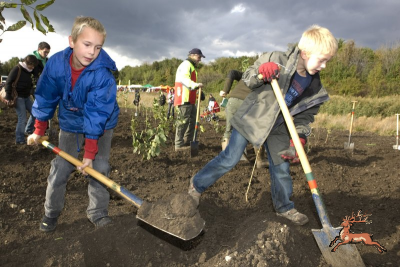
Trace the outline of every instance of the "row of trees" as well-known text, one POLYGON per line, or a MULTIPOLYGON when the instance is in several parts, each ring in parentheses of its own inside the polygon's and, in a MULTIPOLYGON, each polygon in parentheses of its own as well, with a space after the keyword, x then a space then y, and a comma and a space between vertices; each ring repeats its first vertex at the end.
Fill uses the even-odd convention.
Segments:
MULTIPOLYGON (((362 96, 379 97, 400 94, 400 44, 395 44, 388 46, 383 46, 375 51, 369 48, 361 47, 357 47, 353 40, 346 41, 339 39, 339 49, 337 55, 328 62, 326 69, 320 73, 324 85, 328 90, 332 94, 348 96, 362 96)), ((172 58, 150 64, 134 67, 127 66, 120 70, 119 75, 121 82, 127 84, 129 80, 133 81, 140 84, 163 84, 173 86, 176 69, 183 60, 172 58)), ((222 57, 217 59, 209 64, 201 65, 199 69, 199 80, 204 84, 207 92, 218 92, 222 89, 225 78, 229 70, 233 69, 244 70, 256 60, 256 57, 244 57, 230 58, 222 57)))
MULTIPOLYGON (((342 95, 379 97, 391 95, 400 95, 400 45, 396 44, 389 46, 383 46, 375 51, 369 48, 361 47, 357 47, 354 41, 350 40, 349 41, 339 40, 339 49, 337 55, 328 62, 326 69, 321 72, 322 82, 331 94, 342 95)), ((117 80, 124 84, 128 84, 129 80, 133 84, 142 84, 165 85, 174 86, 176 70, 183 59, 172 58, 153 62, 152 64, 146 63, 136 67, 126 66, 114 74, 117 80)), ((212 93, 218 92, 222 89, 225 78, 229 70, 233 69, 244 70, 255 61, 257 57, 249 57, 243 56, 238 58, 230 57, 221 57, 208 64, 201 64, 199 68, 199 79, 205 86, 206 91, 212 93)), ((11 68, 17 64, 19 58, 14 58, 0 65, 0 74, 7 75, 11 68)))

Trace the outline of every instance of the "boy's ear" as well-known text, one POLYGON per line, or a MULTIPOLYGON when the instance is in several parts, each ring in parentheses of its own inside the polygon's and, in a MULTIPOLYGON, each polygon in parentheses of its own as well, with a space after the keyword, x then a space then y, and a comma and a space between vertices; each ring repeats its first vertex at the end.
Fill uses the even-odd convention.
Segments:
POLYGON ((308 58, 307 52, 302 50, 301 49, 300 54, 302 58, 303 60, 304 58, 304 60, 308 58))
POLYGON ((74 43, 72 37, 73 36, 69 36, 68 38, 69 42, 69 46, 72 48, 74 48, 74 43))

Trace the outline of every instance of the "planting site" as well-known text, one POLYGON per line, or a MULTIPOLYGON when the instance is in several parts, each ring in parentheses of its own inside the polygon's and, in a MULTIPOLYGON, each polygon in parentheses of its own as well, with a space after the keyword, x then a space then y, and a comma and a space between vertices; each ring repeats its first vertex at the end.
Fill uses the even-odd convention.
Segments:
MULTIPOLYGON (((139 209, 110 189, 111 197, 109 212, 114 223, 103 228, 95 229, 86 216, 88 180, 77 172, 71 174, 66 193, 66 202, 55 232, 47 233, 39 232, 39 223, 44 213, 44 203, 50 163, 55 156, 51 151, 41 146, 15 145, 15 127, 17 119, 14 109, 4 109, 1 114, 0 133, 1 146, 0 211, 0 265, 5 267, 20 266, 246 266, 328 266, 311 230, 322 228, 303 169, 300 164, 292 164, 291 171, 294 187, 293 199, 297 209, 309 217, 309 223, 303 226, 294 225, 284 218, 276 216, 271 201, 269 173, 267 169, 255 169, 246 199, 246 193, 252 172, 255 156, 250 144, 247 148, 250 162, 242 161, 231 171, 221 178, 201 196, 198 212, 205 223, 203 231, 195 238, 185 241, 158 230, 136 218, 139 209)), ((351 230, 355 233, 367 233, 388 250, 380 254, 375 247, 359 243, 355 246, 366 266, 398 266, 400 261, 400 182, 399 173, 400 151, 392 148, 396 141, 395 136, 380 136, 366 132, 353 132, 351 141, 355 149, 344 149, 344 143, 348 141, 348 131, 329 131, 315 128, 305 148, 315 178, 332 226, 339 227, 345 217, 362 210, 362 214, 370 214, 369 219, 373 223, 355 223, 351 230)), ((169 134, 166 148, 162 148, 160 156, 149 160, 142 160, 142 156, 133 153, 131 123, 135 110, 122 108, 118 125, 114 132, 110 162, 112 167, 109 178, 121 185, 138 197, 150 203, 170 198, 174 194, 186 193, 190 178, 221 151, 221 133, 216 133, 211 123, 201 122, 205 130, 199 134, 199 155, 191 158, 189 150, 175 153, 173 142, 174 133, 169 134)), ((340 254, 348 245, 341 245, 335 253, 340 254)), ((139 113, 137 119, 144 121, 144 115, 139 113)), ((57 138, 48 140, 58 146, 57 138)), ((349 257, 347 266, 353 266, 349 257)))

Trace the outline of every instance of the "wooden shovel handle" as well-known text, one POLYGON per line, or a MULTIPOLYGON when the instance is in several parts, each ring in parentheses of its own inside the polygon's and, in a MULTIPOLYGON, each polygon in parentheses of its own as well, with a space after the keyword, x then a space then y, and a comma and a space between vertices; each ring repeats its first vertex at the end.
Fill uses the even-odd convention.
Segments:
MULTIPOLYGON (((84 167, 84 171, 103 184, 109 188, 113 190, 121 196, 133 204, 139 209, 142 204, 143 200, 139 198, 130 192, 126 189, 104 175, 90 167, 84 167)), ((84 165, 81 161, 70 155, 54 145, 45 140, 42 140, 42 145, 69 162, 74 165, 78 167, 84 165)))
POLYGON ((197 133, 199 125, 200 108, 201 97, 202 87, 199 87, 198 98, 197 108, 196 117, 195 130, 193 140, 195 142, 197 138, 197 133))
POLYGON ((295 127, 292 116, 291 116, 285 101, 284 100, 280 87, 276 79, 272 79, 271 84, 273 89, 277 100, 283 115, 288 128, 296 150, 299 156, 300 161, 304 171, 306 174, 312 172, 311 168, 302 144, 301 143, 300 139, 295 127))

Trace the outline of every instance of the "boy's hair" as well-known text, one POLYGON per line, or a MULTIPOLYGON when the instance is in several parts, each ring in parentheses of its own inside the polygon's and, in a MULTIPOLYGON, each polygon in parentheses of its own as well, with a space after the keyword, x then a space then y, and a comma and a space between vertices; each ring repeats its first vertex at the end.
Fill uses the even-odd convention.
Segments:
POLYGON ((338 47, 337 41, 330 31, 326 28, 317 25, 313 25, 307 29, 303 34, 298 44, 298 48, 302 51, 306 52, 307 55, 318 53, 324 54, 328 54, 332 56, 336 54, 338 47))
POLYGON ((28 65, 37 66, 38 62, 38 60, 35 55, 30 55, 26 56, 23 60, 23 62, 24 62, 28 65))
POLYGON ((77 39, 79 35, 85 27, 89 27, 95 30, 104 36, 104 42, 106 38, 106 31, 103 25, 97 20, 91 17, 86 17, 80 16, 75 19, 72 29, 71 34, 71 36, 74 43, 77 39))
POLYGON ((51 49, 49 44, 46 42, 40 42, 38 45, 38 50, 49 49, 49 50, 51 49))

